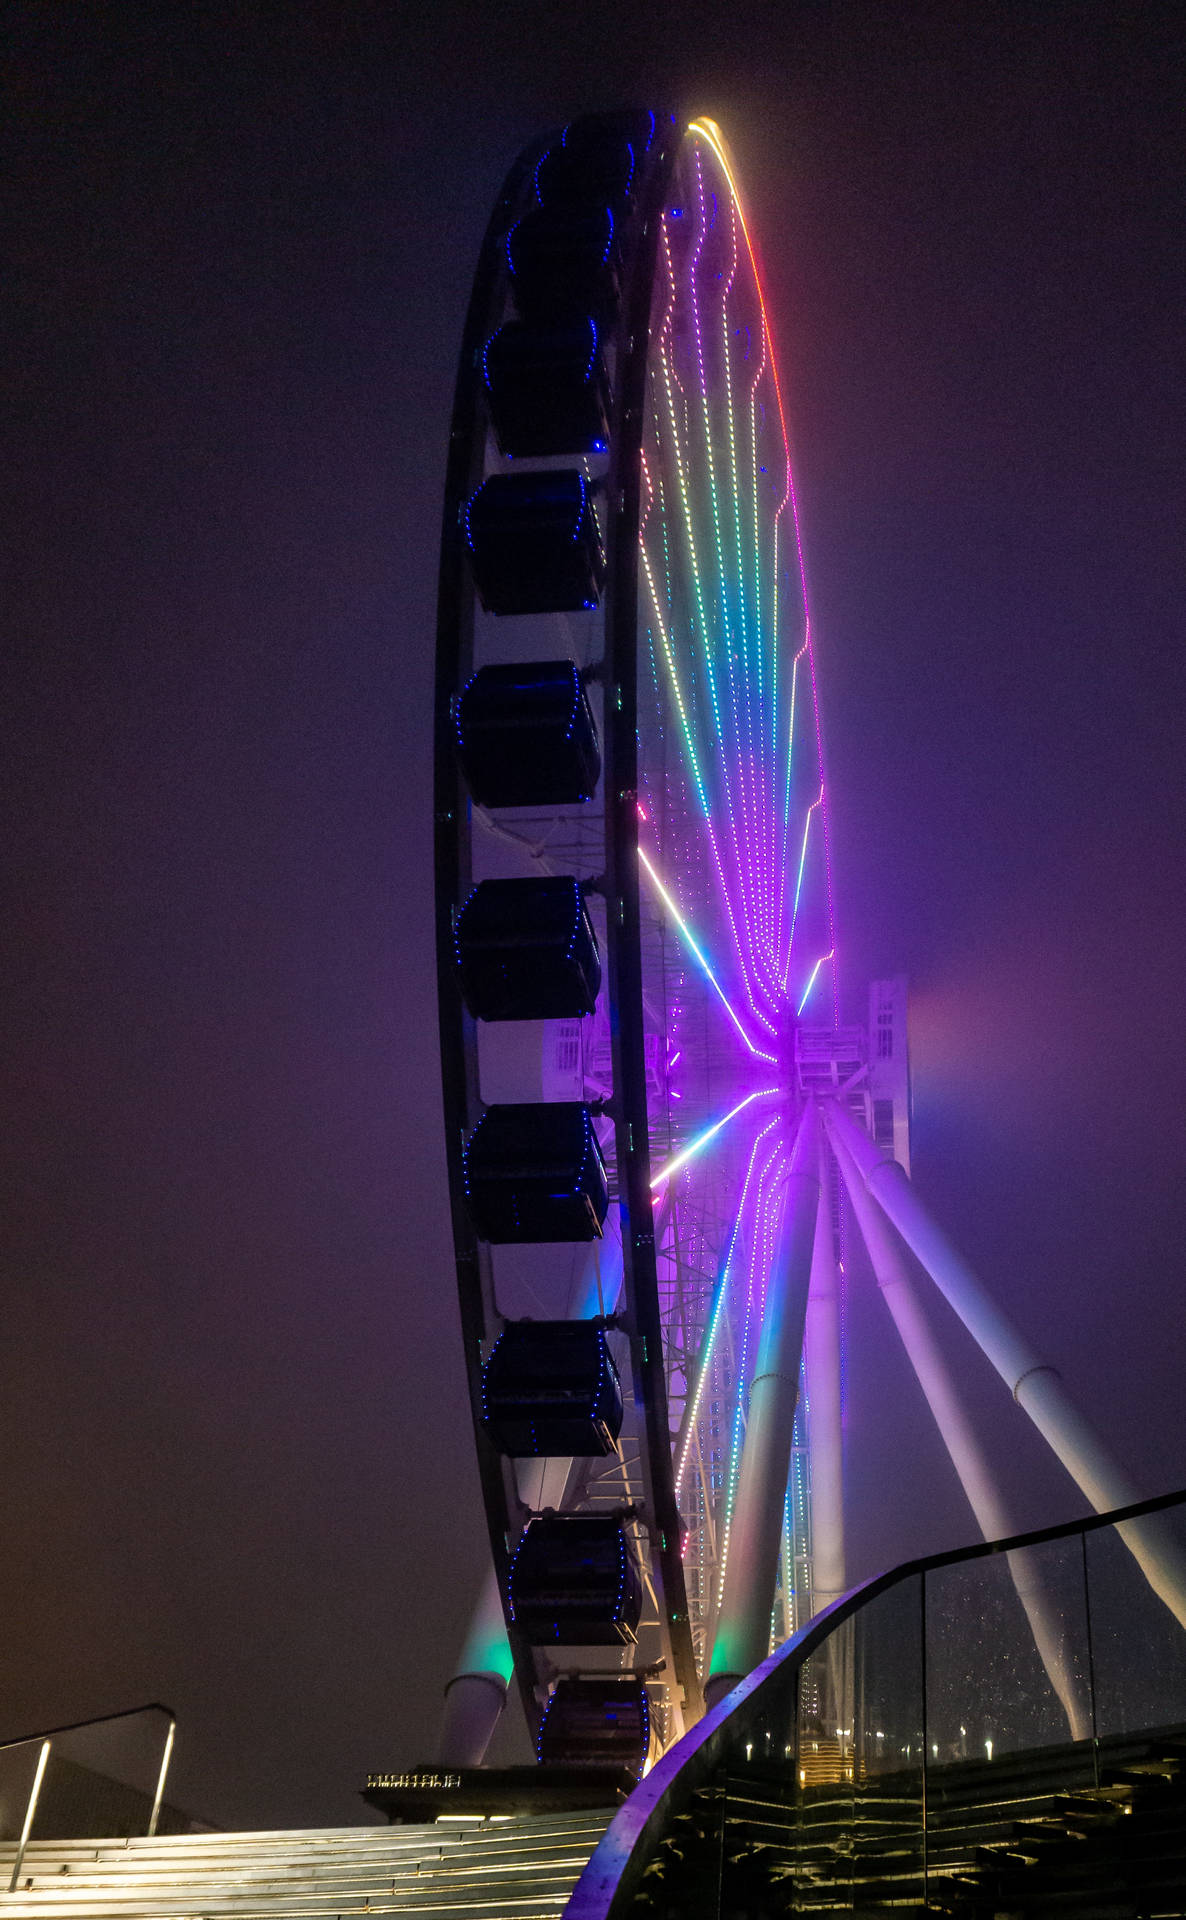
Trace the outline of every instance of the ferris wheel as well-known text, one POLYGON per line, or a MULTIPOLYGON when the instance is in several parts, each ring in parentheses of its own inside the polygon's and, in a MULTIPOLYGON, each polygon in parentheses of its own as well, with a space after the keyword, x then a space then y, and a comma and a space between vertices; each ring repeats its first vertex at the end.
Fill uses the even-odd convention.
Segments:
MULTIPOLYGON (((714 124, 620 115, 587 119, 526 150, 507 180, 483 248, 463 347, 447 485, 438 649, 437 865, 442 1043, 454 1234, 483 1493, 514 1666, 533 1729, 564 1752, 613 1684, 626 1723, 666 1741, 697 1715, 720 1639, 736 1522, 748 1399, 802 1102, 794 1065, 803 1017, 832 1022, 836 1000, 833 915, 817 690, 783 406, 755 251, 722 137, 714 124)), ((780 1638, 811 1611, 811 1514, 803 1401, 797 1431, 786 1434, 761 1636, 780 1638)), ((832 1377, 819 1392, 838 1449, 838 1388, 832 1377)), ((816 1340, 836 1375, 836 1335, 816 1340)))
MULTIPOLYGON (((1138 1497, 1058 1381, 994 1307, 910 1190, 904 985, 874 983, 868 1030, 841 1026, 819 697, 784 410, 756 253, 724 142, 714 123, 622 114, 589 117, 529 146, 509 173, 485 237, 466 323, 450 441, 439 592, 435 781, 437 941, 446 1148, 463 1339, 493 1575, 450 1697, 449 1764, 478 1763, 513 1672, 541 1759, 642 1766, 846 1584, 840 1483, 844 1239, 853 1221, 980 1526, 990 1538, 1012 1530, 914 1294, 905 1241, 1097 1509, 1138 1497)), ((1053 1693, 1074 1732, 1083 1713, 1061 1626, 1031 1567, 1010 1568, 1053 1693)), ((1186 1572, 1144 1521, 1128 1541, 1163 1598, 1186 1622, 1186 1572)))

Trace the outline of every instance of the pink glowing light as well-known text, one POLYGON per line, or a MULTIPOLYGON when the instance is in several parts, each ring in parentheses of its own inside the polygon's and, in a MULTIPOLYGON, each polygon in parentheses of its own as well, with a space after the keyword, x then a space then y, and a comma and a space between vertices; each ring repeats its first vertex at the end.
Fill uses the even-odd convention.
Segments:
MULTIPOLYGON (((787 491, 775 515, 775 524, 788 502, 791 510, 805 617, 805 644, 810 672, 817 760, 821 781, 820 805, 829 937, 832 944, 831 957, 835 956, 835 926, 830 851, 830 826, 824 798, 825 776, 820 705, 804 553, 782 396, 776 364, 771 357, 769 372, 774 389, 785 452, 787 491)), ((703 138, 715 154, 725 176, 740 221, 750 259, 764 330, 769 337, 769 324, 757 259, 741 200, 719 127, 708 116, 691 121, 688 131, 703 138)), ((838 972, 833 966, 833 1017, 839 1021, 838 972)))

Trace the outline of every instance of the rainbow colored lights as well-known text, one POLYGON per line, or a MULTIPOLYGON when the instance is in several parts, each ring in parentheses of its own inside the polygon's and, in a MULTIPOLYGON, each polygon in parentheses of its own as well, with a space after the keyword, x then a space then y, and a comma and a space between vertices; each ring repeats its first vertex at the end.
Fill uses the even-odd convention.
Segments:
MULTIPOLYGON (((755 251, 718 128, 702 118, 689 126, 658 238, 658 282, 652 314, 640 529, 640 657, 649 664, 639 688, 639 860, 644 886, 644 1007, 652 1045, 652 1188, 666 1203, 657 1240, 669 1341, 669 1397, 680 1428, 674 1460, 677 1496, 686 1526, 685 1571, 693 1612, 710 1624, 723 1587, 752 1368, 778 1229, 790 1144, 796 1023, 831 990, 831 1024, 839 1017, 827 802, 815 660, 784 411, 755 251)), ((788 1490, 783 1582, 788 1594, 795 1568, 790 1525, 804 1504, 798 1486, 788 1490)), ((706 1624, 698 1651, 707 1666, 711 1626, 706 1624)))

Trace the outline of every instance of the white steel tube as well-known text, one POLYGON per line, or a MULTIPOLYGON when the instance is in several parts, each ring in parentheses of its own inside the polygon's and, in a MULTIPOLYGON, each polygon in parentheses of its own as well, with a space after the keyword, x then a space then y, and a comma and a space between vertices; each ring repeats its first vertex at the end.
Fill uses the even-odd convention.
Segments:
POLYGON ((437 1748, 438 1763, 442 1768, 456 1769, 480 1766, 506 1701, 511 1662, 498 1581, 492 1564, 488 1571, 454 1675, 446 1686, 443 1716, 437 1748))
POLYGON ((439 1767, 453 1771, 481 1766, 506 1702, 508 1683, 492 1671, 456 1674, 446 1687, 442 1725, 438 1746, 439 1767))
MULTIPOLYGON (((836 1157, 876 1279, 985 1541, 998 1540, 1014 1531, 986 1455, 969 1422, 950 1371, 925 1316, 889 1222, 870 1197, 842 1140, 836 1142, 836 1157)), ((1065 1712, 1073 1740, 1091 1737, 1091 1717, 1069 1654, 1066 1631, 1052 1606, 1036 1555, 1019 1550, 1007 1556, 1010 1574, 1028 1619, 1039 1655, 1065 1712)))
MULTIPOLYGON (((1141 1493, 1103 1439, 1077 1411, 1056 1370, 1041 1360, 1009 1318, 995 1306, 966 1262, 923 1205, 901 1166, 881 1152, 839 1103, 829 1102, 824 1111, 830 1138, 846 1145, 863 1183, 901 1235, 1093 1507, 1100 1513, 1138 1501, 1141 1493)), ((1186 1627, 1186 1559, 1158 1515, 1124 1523, 1119 1530, 1152 1587, 1181 1623, 1186 1627)))
POLYGON ((767 1656, 800 1370, 819 1190, 817 1109, 809 1102, 801 1119, 783 1192, 782 1217, 767 1289, 760 1340, 749 1392, 748 1415, 730 1531, 729 1555, 706 1692, 711 1705, 767 1656))
POLYGON ((824 1143, 821 1139, 820 1202, 817 1211, 806 1322, 806 1371, 811 1472, 810 1488, 813 1614, 819 1612, 847 1589, 843 1505, 843 1459, 839 1301, 824 1143))
MULTIPOLYGON (((820 1201, 816 1217, 805 1346, 810 1452, 810 1483, 812 1616, 839 1597, 847 1588, 843 1512, 843 1450, 839 1297, 832 1221, 830 1153, 821 1134, 820 1143, 820 1201)), ((825 1648, 823 1721, 826 1727, 851 1728, 853 1672, 850 1635, 839 1633, 830 1637, 825 1648)))

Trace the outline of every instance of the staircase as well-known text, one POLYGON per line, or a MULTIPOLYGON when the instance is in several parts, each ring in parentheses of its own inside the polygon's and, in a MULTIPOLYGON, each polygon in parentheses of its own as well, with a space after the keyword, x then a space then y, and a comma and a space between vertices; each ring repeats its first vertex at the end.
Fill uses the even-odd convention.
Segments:
POLYGON ((1186 1743, 1178 1736, 1150 1742, 1101 1768, 1100 1784, 1060 1787, 1056 1777, 1043 1780, 1035 1767, 1027 1781, 1022 1765, 1015 1762, 1012 1779, 993 1800, 961 1790, 956 1768, 948 1772, 946 1803, 935 1811, 929 1845, 931 1907, 961 1920, 992 1920, 1001 1912, 1022 1916, 1064 1915, 1075 1920, 1142 1920, 1147 1915, 1172 1920, 1186 1914, 1186 1743))
MULTIPOLYGON (((615 1809, 590 1812, 518 1816, 479 1821, 442 1820, 429 1825, 200 1834, 113 1841, 32 1841, 27 1848, 18 1891, 0 1894, 0 1920, 219 1920, 284 1920, 288 1917, 405 1914, 456 1920, 556 1920, 615 1809)), ((7 1887, 16 1852, 13 1843, 0 1846, 0 1887, 7 1887)))

